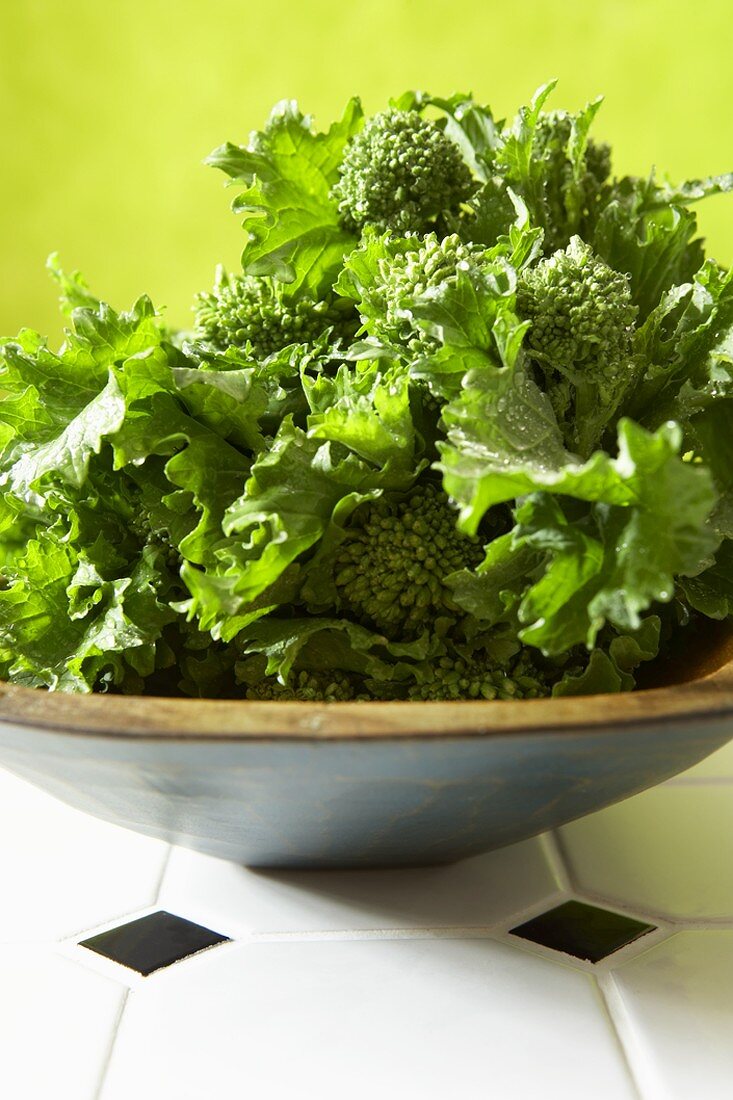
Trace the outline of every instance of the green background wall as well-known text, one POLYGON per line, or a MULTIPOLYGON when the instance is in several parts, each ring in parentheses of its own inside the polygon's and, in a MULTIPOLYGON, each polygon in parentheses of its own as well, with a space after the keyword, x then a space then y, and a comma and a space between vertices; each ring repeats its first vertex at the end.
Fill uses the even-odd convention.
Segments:
MULTIPOLYGON (((495 3, 491 0, 340 0, 273 0, 256 4, 232 0, 0 0, 0 286, 0 332, 11 333, 26 324, 59 336, 54 294, 43 269, 47 253, 58 248, 65 266, 82 269, 97 292, 122 308, 143 290, 167 308, 170 322, 186 324, 193 291, 209 284, 215 262, 236 263, 242 236, 217 173, 200 165, 201 158, 224 139, 243 141, 277 99, 294 96, 325 125, 353 92, 361 93, 367 108, 379 108, 389 95, 417 85, 441 92, 469 89, 503 115, 511 112, 551 75, 562 80, 552 104, 573 109, 602 91, 607 97, 596 131, 614 144, 616 170, 642 174, 654 163, 675 178, 733 169, 733 39, 730 0, 562 0, 495 3)), ((725 262, 733 261, 733 196, 711 199, 699 214, 712 253, 725 262)))

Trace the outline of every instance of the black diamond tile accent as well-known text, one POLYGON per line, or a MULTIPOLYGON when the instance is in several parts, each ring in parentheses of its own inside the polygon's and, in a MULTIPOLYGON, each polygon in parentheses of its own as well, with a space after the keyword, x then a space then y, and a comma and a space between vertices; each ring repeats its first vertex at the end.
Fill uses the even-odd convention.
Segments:
POLYGON ((511 934, 581 959, 595 963, 644 935, 654 930, 656 926, 633 919, 625 915, 577 901, 568 901, 511 930, 511 934))
POLYGON ((210 947, 229 941, 229 938, 183 918, 165 911, 158 911, 111 929, 80 942, 80 945, 120 964, 132 969, 145 976, 210 947))

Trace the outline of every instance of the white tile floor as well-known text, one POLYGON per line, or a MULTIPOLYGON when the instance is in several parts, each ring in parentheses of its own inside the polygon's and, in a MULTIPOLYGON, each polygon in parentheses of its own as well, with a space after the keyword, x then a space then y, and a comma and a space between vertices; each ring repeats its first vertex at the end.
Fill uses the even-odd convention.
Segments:
POLYGON ((682 921, 729 922, 733 916, 733 779, 726 785, 667 784, 559 830, 560 844, 566 856, 573 884, 583 893, 609 902, 626 904, 647 915, 682 921))
POLYGON ((0 1095, 11 1100, 212 1100, 258 1100, 398 1097, 402 1100, 580 1098, 598 1100, 723 1100, 733 1089, 733 745, 680 778, 551 835, 450 867, 388 872, 254 872, 137 836, 75 812, 5 772, 0 777, 0 1095), (649 918, 659 929, 594 966, 511 937, 509 929, 570 895, 649 918), (161 907, 232 937, 229 942, 143 978, 77 945, 81 935, 161 907))
POLYGON ((101 1096, 106 1100, 164 1096, 184 1100, 233 1100, 246 1094, 265 1100, 305 1097, 321 1100, 431 1097, 476 1100, 533 1096, 541 1078, 543 1099, 593 1096, 599 1100, 625 1100, 635 1095, 591 978, 487 939, 249 942, 172 968, 142 996, 129 1000, 101 1096), (593 1051, 592 1061, 577 1057, 578 1048, 593 1051))
POLYGON ((151 904, 156 899, 167 854, 167 845, 86 816, 0 769, 0 898, 0 944, 27 941, 54 941, 151 904), (7 899, 18 899, 10 906, 7 899))

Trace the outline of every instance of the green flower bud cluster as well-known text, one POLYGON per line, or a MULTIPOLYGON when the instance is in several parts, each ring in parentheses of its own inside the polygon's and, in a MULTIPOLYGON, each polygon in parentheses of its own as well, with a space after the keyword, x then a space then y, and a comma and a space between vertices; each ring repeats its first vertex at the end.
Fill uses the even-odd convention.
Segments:
POLYGON ((273 677, 265 678, 257 684, 248 688, 246 698, 251 700, 270 701, 311 701, 320 702, 349 701, 366 698, 364 695, 358 695, 353 684, 347 675, 341 672, 311 672, 303 670, 294 673, 291 680, 286 686, 273 677))
POLYGON ((345 540, 338 548, 334 568, 334 579, 341 606, 365 624, 376 628, 391 637, 412 637, 428 627, 437 616, 455 611, 444 579, 453 571, 477 566, 484 557, 480 540, 460 534, 456 528, 456 514, 443 493, 431 484, 415 489, 408 499, 397 502, 380 500, 363 505, 355 514, 345 540))
MULTIPOLYGON (((545 237, 544 244, 546 253, 550 253, 565 246, 568 241, 565 193, 574 175, 574 168, 567 154, 568 147, 572 134, 572 116, 564 111, 552 111, 540 115, 535 133, 535 155, 539 155, 545 162, 545 199, 548 215, 544 222, 545 237)), ((584 152, 585 170, 580 181, 580 190, 583 197, 583 208, 581 215, 591 212, 611 172, 610 146, 589 139, 584 152)))
POLYGON ((418 112, 389 108, 368 120, 362 130, 348 144, 340 170, 340 179, 331 190, 344 224, 351 228, 360 229, 367 225, 400 233, 426 231, 440 215, 455 211, 473 194, 475 183, 458 147, 435 122, 424 118, 418 112))
POLYGON ((445 656, 437 660, 433 668, 433 678, 430 682, 416 685, 409 690, 408 697, 412 701, 466 700, 477 699, 489 700, 498 699, 502 700, 538 698, 548 695, 548 686, 532 667, 526 655, 520 655, 509 669, 493 667, 488 655, 466 658, 445 656))
POLYGON ((337 305, 331 301, 316 301, 307 296, 296 300, 286 298, 272 280, 250 276, 229 276, 220 271, 213 292, 199 294, 196 299, 195 314, 197 336, 224 350, 230 346, 244 347, 248 342, 257 356, 264 358, 291 344, 315 342, 328 328, 334 327, 337 334, 352 336, 356 328, 353 314, 343 299, 337 305))
POLYGON ((596 256, 592 249, 578 237, 573 237, 565 250, 560 250, 523 273, 517 289, 517 309, 519 316, 532 322, 525 344, 531 355, 546 369, 555 369, 566 374, 587 364, 591 369, 613 373, 620 363, 630 356, 637 307, 633 304, 628 277, 612 269, 596 256))
POLYGON ((415 247, 397 254, 389 259, 381 259, 379 263, 381 282, 375 289, 374 298, 381 308, 379 326, 374 326, 374 333, 392 342, 404 345, 414 352, 428 351, 436 346, 436 340, 418 328, 403 305, 405 301, 416 298, 455 279, 459 271, 477 271, 485 254, 484 246, 465 243, 455 234, 440 238, 433 232, 415 241, 415 247))
POLYGON ((604 142, 599 142, 589 139, 585 151, 586 173, 584 177, 586 190, 592 188, 598 193, 603 185, 608 181, 611 174, 611 148, 609 144, 604 142))
POLYGON ((172 572, 178 572, 181 564, 181 555, 167 533, 153 528, 148 512, 141 510, 132 516, 129 522, 129 528, 136 538, 146 546, 153 547, 161 551, 166 565, 172 572))

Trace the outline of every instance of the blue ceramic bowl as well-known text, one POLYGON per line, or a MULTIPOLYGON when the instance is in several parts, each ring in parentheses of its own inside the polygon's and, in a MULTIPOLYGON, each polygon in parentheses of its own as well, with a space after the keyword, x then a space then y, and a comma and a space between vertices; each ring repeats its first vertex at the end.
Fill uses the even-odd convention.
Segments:
POLYGON ((250 865, 308 868, 407 865, 447 862, 512 843, 601 808, 687 769, 733 737, 733 643, 726 637, 695 680, 628 694, 514 702, 305 704, 62 695, 9 686, 0 687, 0 763, 67 802, 96 816, 159 838, 250 865))

